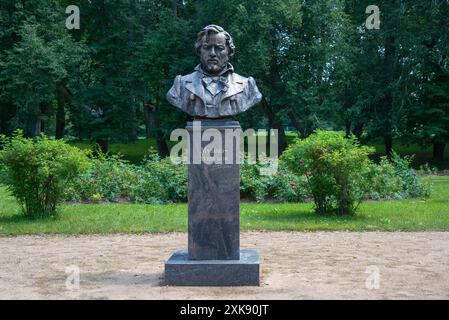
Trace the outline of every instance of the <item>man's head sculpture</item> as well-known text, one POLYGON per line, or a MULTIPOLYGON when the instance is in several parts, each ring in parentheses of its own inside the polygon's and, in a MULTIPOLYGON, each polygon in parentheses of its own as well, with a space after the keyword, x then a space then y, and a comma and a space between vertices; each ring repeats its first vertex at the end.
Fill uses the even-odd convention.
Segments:
POLYGON ((245 111, 261 101, 262 96, 257 87, 255 81, 252 77, 246 78, 236 74, 229 60, 235 54, 235 47, 231 35, 218 25, 209 25, 199 32, 195 46, 201 62, 195 69, 193 73, 183 76, 177 76, 172 87, 167 94, 167 99, 172 105, 197 118, 225 118, 234 116, 245 111))
POLYGON ((232 38, 228 32, 224 31, 224 29, 215 25, 209 25, 199 32, 195 46, 196 52, 200 56, 201 64, 204 70, 211 74, 216 74, 225 69, 229 61, 229 58, 233 56, 235 52, 235 47, 232 38))

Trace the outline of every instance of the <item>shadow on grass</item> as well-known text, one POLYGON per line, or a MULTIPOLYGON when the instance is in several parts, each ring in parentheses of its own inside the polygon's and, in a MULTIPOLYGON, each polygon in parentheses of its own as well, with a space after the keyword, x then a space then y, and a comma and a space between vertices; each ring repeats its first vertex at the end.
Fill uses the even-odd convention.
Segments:
POLYGON ((24 214, 18 213, 17 214, 9 215, 1 215, 0 213, 0 224, 5 223, 3 224, 20 223, 35 223, 48 222, 58 220, 58 215, 47 217, 37 217, 33 218, 25 216, 24 214))
MULTIPOLYGON (((257 216, 258 219, 269 221, 286 222, 290 221, 295 223, 302 222, 351 222, 360 220, 364 220, 363 216, 353 215, 347 215, 341 216, 334 214, 325 215, 321 215, 309 210, 303 210, 291 210, 287 211, 279 212, 274 211, 269 213, 259 213, 257 216)), ((251 219, 251 216, 246 216, 247 219, 251 219)))

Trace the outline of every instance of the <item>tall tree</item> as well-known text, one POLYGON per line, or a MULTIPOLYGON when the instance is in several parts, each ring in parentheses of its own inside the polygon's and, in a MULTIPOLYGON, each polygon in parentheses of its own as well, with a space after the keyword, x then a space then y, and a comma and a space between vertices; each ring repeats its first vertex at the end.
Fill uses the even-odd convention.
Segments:
POLYGON ((414 37, 414 44, 411 48, 410 55, 414 65, 411 78, 414 90, 411 101, 411 106, 407 113, 407 136, 416 142, 423 144, 431 143, 433 147, 433 160, 439 162, 443 160, 445 148, 449 140, 449 100, 448 96, 449 88, 449 32, 441 32, 441 30, 449 31, 449 1, 435 1, 433 2, 416 2, 413 13, 416 27, 414 37))
POLYGON ((0 22, 3 31, 0 35, 1 50, 0 81, 2 85, 0 93, 0 103, 8 108, 14 110, 14 116, 9 120, 15 128, 23 128, 28 136, 35 136, 43 130, 44 119, 53 119, 55 110, 56 89, 61 80, 66 78, 74 64, 77 64, 82 57, 83 47, 72 40, 64 26, 65 17, 63 9, 54 0, 41 0, 31 3, 27 1, 3 1, 0 9, 2 18, 0 22))

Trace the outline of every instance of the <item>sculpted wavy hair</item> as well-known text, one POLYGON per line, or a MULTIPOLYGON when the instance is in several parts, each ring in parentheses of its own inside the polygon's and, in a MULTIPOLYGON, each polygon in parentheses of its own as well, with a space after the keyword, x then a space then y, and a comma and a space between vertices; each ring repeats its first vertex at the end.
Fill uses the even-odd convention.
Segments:
POLYGON ((205 27, 198 33, 197 38, 195 45, 195 49, 198 55, 199 53, 200 55, 200 49, 202 45, 205 38, 207 39, 208 35, 211 33, 223 33, 226 39, 226 43, 228 47, 229 51, 229 56, 231 57, 234 55, 235 51, 235 47, 232 36, 226 31, 221 27, 216 25, 209 25, 205 27))

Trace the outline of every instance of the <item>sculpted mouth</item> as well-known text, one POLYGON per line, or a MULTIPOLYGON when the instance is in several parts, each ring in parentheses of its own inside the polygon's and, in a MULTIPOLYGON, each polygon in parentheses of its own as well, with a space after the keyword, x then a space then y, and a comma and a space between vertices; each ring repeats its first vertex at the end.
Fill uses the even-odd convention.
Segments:
POLYGON ((211 63, 218 63, 218 60, 214 59, 209 59, 208 62, 211 63))

